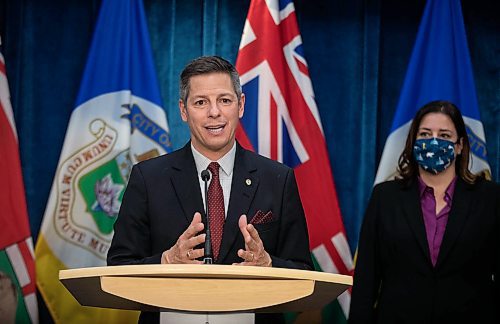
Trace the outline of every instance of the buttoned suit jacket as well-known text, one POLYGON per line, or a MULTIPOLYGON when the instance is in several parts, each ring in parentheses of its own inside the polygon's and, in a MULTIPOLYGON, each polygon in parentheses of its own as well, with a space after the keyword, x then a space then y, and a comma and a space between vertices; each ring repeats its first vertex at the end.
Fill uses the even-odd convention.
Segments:
MULTIPOLYGON (((141 264, 160 264, 162 252, 173 246, 192 221, 195 211, 204 215, 204 207, 195 163, 189 143, 181 149, 166 155, 139 163, 132 168, 128 185, 123 197, 119 214, 114 227, 115 233, 108 254, 108 265, 141 264)), ((238 226, 239 217, 243 214, 247 215, 249 222, 259 210, 265 213, 272 211, 273 221, 255 225, 266 250, 271 255, 273 267, 312 269, 307 228, 303 208, 301 203, 293 170, 286 166, 244 149, 237 143, 229 204, 224 228, 219 257, 216 263, 223 264, 230 264, 244 261, 237 256, 238 249, 244 249, 244 240, 238 226)))
POLYGON ((498 185, 488 181, 480 180, 474 185, 468 184, 458 177, 452 201, 452 205, 436 265, 432 265, 421 208, 417 181, 407 184, 399 180, 379 184, 374 188, 361 231, 351 304, 349 323, 499 323, 500 293, 500 198, 498 185))

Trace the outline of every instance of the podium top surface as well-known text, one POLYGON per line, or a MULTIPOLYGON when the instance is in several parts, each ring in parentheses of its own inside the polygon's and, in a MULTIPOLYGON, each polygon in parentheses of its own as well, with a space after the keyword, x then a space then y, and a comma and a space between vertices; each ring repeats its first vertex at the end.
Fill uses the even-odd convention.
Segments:
POLYGON ((272 312, 298 311, 310 309, 318 309, 330 302, 352 285, 353 280, 351 276, 311 271, 279 268, 227 265, 157 265, 131 265, 81 268, 59 271, 59 279, 63 284, 82 305, 88 306, 150 311, 169 310, 189 312, 272 312))
POLYGON ((105 276, 121 276, 168 277, 233 278, 278 279, 282 278, 291 279, 301 279, 321 281, 347 285, 351 286, 353 282, 353 278, 351 276, 313 271, 267 267, 223 265, 206 265, 174 264, 166 265, 156 264, 154 265, 131 265, 100 267, 93 267, 63 270, 59 271, 59 279, 64 280, 88 277, 105 276))

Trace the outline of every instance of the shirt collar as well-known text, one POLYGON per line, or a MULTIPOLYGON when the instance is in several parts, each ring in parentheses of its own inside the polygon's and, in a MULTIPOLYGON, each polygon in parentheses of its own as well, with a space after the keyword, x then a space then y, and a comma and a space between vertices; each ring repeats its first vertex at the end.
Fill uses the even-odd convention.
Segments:
POLYGON ((232 174, 234 167, 234 163, 236 151, 236 143, 235 141, 232 147, 223 157, 216 161, 212 161, 206 157, 196 150, 191 142, 191 148, 195 162, 198 174, 203 170, 207 169, 208 165, 212 162, 218 162, 222 170, 229 178, 232 174))
MULTIPOLYGON (((445 192, 445 195, 450 201, 453 196, 454 192, 456 186, 457 176, 455 176, 448 186, 445 192)), ((424 181, 422 180, 420 176, 418 176, 418 184, 420 196, 421 197, 423 196, 427 188, 429 188, 433 193, 433 188, 426 185, 424 181)))

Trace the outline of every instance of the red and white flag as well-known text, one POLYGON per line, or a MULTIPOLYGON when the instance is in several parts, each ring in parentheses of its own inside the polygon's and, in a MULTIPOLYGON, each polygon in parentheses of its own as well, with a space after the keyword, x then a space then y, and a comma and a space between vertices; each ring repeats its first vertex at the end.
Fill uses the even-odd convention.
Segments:
POLYGON ((0 322, 33 323, 38 323, 38 314, 36 296, 35 272, 33 244, 30 232, 20 160, 17 135, 11 104, 4 59, 0 51, 0 180, 0 233, 0 322))
MULTIPOLYGON (((252 0, 242 36, 236 67, 240 74, 243 90, 246 95, 246 108, 236 136, 242 146, 294 168, 301 198, 304 207, 309 230, 311 251, 316 264, 322 271, 327 272, 353 275, 353 263, 339 207, 319 112, 315 102, 313 89, 303 51, 302 40, 298 27, 293 2, 284 0, 252 0)), ((348 313, 351 293, 347 292, 338 298, 344 320, 348 313)))

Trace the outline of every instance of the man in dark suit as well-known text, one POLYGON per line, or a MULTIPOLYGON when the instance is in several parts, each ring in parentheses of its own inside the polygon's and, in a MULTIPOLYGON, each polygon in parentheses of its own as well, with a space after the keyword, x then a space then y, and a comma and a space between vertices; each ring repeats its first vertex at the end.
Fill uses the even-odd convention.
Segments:
MULTIPOLYGON (((181 74, 179 107, 182 119, 189 124, 191 141, 181 149, 170 154, 140 163, 133 167, 115 227, 115 233, 108 255, 108 265, 170 263, 200 263, 204 253, 202 246, 205 240, 203 219, 204 211, 204 185, 199 173, 208 168, 213 172, 210 182, 219 180, 223 194, 218 207, 213 209, 223 214, 221 240, 217 238, 211 225, 215 263, 312 269, 306 223, 293 170, 284 165, 244 149, 235 141, 235 131, 244 112, 245 97, 241 90, 238 73, 230 63, 219 57, 201 57, 188 64, 181 74)), ((212 208, 208 219, 212 222, 212 208)))

